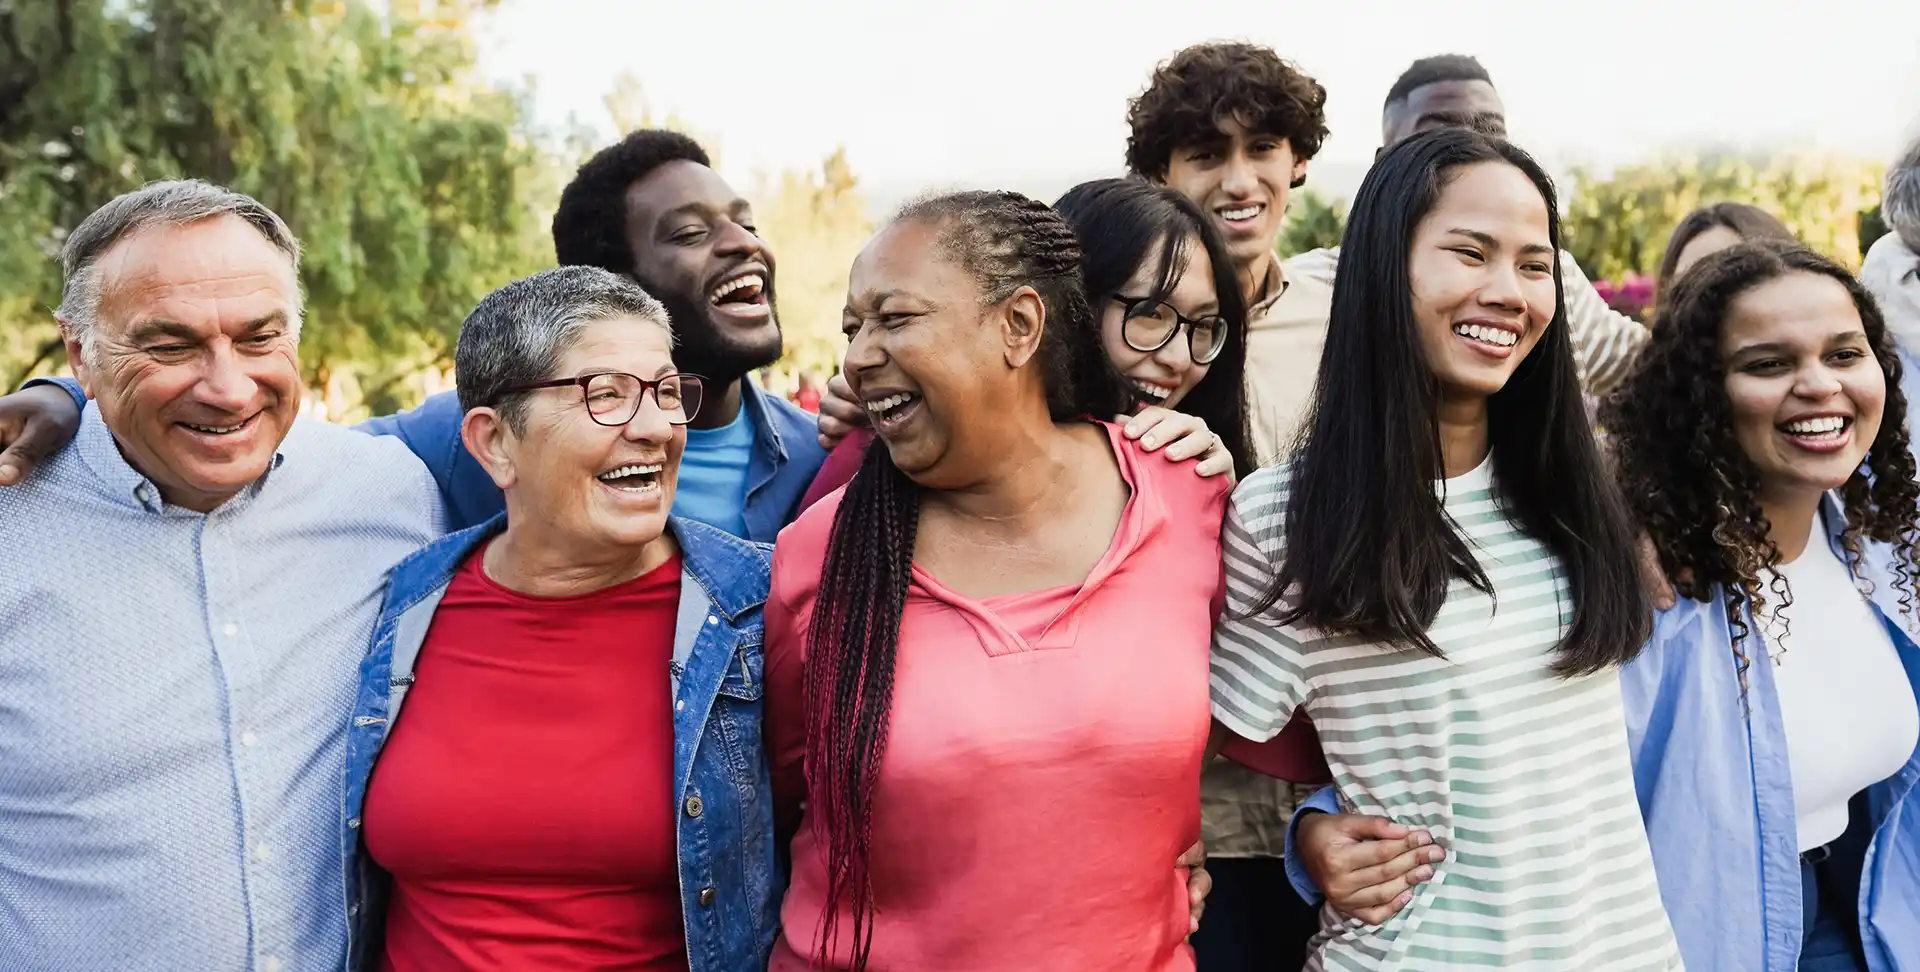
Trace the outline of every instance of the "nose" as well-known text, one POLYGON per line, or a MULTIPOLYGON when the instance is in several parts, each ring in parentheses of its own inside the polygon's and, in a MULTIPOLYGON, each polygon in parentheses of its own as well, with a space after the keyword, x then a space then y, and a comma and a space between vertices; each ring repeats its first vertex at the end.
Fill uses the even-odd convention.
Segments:
POLYGON ((1807 367, 1799 369, 1795 377, 1794 394, 1803 399, 1816 402, 1824 401, 1842 391, 1842 383, 1832 370, 1823 363, 1815 363, 1807 367))
POLYGON ((879 367, 888 360, 877 335, 878 328, 862 325, 851 335, 847 352, 843 359, 842 373, 849 383, 857 386, 858 382, 856 377, 860 372, 879 367))
POLYGON ((1487 276, 1478 295, 1478 300, 1484 305, 1512 312, 1520 312, 1528 309, 1517 268, 1504 262, 1492 261, 1487 264, 1487 276))
POLYGON ((715 252, 722 255, 740 257, 765 256, 766 251, 765 243, 753 232, 740 223, 724 219, 716 235, 715 252))
POLYGON ((1258 178, 1255 167, 1243 151, 1236 149, 1228 153, 1223 166, 1221 188, 1224 193, 1233 198, 1245 198, 1254 195, 1258 186, 1258 178))
POLYGON ((243 412, 252 404, 258 391, 258 384, 247 372, 231 341, 219 340, 211 344, 202 375, 194 390, 194 397, 198 403, 227 412, 243 412))
POLYGON ((623 436, 631 441, 653 444, 664 444, 672 439, 674 426, 665 410, 661 408, 656 394, 651 390, 643 394, 638 409, 622 430, 623 436))
POLYGON ((1190 342, 1190 332, 1185 325, 1178 325, 1169 341, 1153 354, 1154 360, 1171 371, 1176 378, 1184 376, 1188 369, 1193 366, 1190 342))

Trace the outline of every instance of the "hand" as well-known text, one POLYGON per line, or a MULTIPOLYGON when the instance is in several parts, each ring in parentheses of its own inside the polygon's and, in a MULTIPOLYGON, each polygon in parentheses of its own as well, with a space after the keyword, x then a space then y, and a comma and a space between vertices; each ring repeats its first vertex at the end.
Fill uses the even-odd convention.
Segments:
POLYGON ((1636 547, 1643 588, 1658 611, 1672 608, 1677 601, 1675 589, 1665 574, 1652 541, 1644 531, 1637 536, 1636 547))
POLYGON ((1198 841, 1177 859, 1175 866, 1189 868, 1187 884, 1189 896, 1190 912, 1189 936, 1197 931, 1205 908, 1205 901, 1211 890, 1212 880, 1205 867, 1206 856, 1203 841, 1198 841))
POLYGON ((819 403, 818 438, 821 445, 830 451, 841 441, 857 429, 868 427, 871 422, 864 408, 855 401, 850 386, 842 374, 835 374, 829 380, 819 403))
POLYGON ((58 386, 42 385, 0 397, 0 486, 10 486, 22 481, 40 461, 72 440, 78 430, 81 414, 66 391, 58 386))
POLYGON ((1290 852, 1296 853, 1337 911, 1373 925, 1382 924, 1411 901, 1413 887, 1432 878, 1435 866, 1446 854, 1425 831, 1410 829, 1383 817, 1311 812, 1299 822, 1290 852))
POLYGON ((1138 439, 1148 453, 1165 448, 1163 455, 1167 460, 1176 462, 1198 457, 1196 472, 1204 478, 1233 473, 1233 460, 1220 439, 1209 430, 1204 421, 1197 417, 1156 406, 1150 406, 1131 416, 1116 416, 1115 423, 1123 426, 1123 434, 1129 439, 1138 439))

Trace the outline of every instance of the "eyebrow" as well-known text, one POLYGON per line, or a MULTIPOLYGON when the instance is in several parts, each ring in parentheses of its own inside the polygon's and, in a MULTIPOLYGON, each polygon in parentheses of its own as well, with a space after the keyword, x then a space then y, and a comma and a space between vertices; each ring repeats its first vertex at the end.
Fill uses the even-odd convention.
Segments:
MULTIPOLYGON (((708 215, 716 211, 704 201, 695 201, 664 211, 658 221, 663 222, 683 215, 708 215)), ((735 198, 726 207, 727 214, 733 215, 752 209, 750 204, 745 198, 735 198)))
MULTIPOLYGON (((1490 235, 1480 231, 1463 228, 1452 228, 1447 231, 1452 234, 1468 237, 1491 249, 1499 249, 1501 245, 1497 239, 1490 235)), ((1552 247, 1544 244, 1533 243, 1524 245, 1520 249, 1521 254, 1526 255, 1549 253, 1553 252, 1552 247)))
MULTIPOLYGON (((1778 342, 1763 342, 1739 346, 1731 353, 1730 357, 1738 357, 1743 355, 1763 353, 1787 353, 1792 350, 1788 345, 1778 342)), ((1823 344, 1828 347, 1853 341, 1865 342, 1867 338, 1863 330, 1856 329, 1830 336, 1823 344)))
MULTIPOLYGON (((171 338, 179 340, 200 340, 200 334, 198 330, 186 324, 163 318, 158 318, 144 323, 134 328, 128 337, 129 342, 139 344, 157 338, 171 338)), ((273 326, 285 326, 288 318, 284 311, 277 311, 247 323, 242 329, 242 334, 253 334, 273 326)))

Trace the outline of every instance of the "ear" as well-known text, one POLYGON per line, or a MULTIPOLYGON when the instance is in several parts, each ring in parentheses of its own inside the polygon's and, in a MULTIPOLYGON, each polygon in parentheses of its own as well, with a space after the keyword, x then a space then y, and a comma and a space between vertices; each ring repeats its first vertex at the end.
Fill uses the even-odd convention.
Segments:
POLYGON ((87 359, 83 342, 75 336, 71 324, 63 317, 56 313, 54 317, 59 326, 70 370, 89 398, 94 397, 96 377, 87 359))
POLYGON ((1037 292, 1030 287, 1022 286, 1002 303, 1002 337, 1005 344, 1004 358, 1008 366, 1014 369, 1022 368, 1037 355, 1041 339, 1047 324, 1045 307, 1037 292))
POLYGON ((518 480, 513 457, 516 451, 513 447, 518 441, 502 415, 492 407, 477 407, 465 413, 461 426, 461 438, 466 448, 487 473, 498 489, 506 490, 518 480))

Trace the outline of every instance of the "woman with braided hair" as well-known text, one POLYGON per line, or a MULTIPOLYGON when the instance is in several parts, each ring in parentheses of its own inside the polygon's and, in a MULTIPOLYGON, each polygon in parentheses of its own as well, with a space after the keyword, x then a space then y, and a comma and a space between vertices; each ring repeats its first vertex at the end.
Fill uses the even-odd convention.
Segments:
POLYGON ((851 483, 811 508, 779 537, 767 617, 766 724, 777 806, 792 841, 792 873, 772 970, 1192 969, 1187 876, 1173 864, 1199 833, 1198 781, 1208 728, 1206 653, 1220 588, 1219 527, 1229 482, 1153 456, 1102 418, 1126 411, 1131 396, 1102 351, 1081 280, 1081 252, 1070 225, 1048 206, 1010 192, 962 192, 913 202, 868 243, 850 272, 845 375, 880 437, 851 483))

